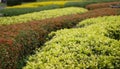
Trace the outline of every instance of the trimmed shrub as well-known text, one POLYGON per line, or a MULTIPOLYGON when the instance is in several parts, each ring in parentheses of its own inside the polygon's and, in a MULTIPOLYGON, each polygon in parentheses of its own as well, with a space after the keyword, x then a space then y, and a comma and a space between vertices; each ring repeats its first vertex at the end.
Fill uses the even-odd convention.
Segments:
MULTIPOLYGON (((8 69, 6 68, 12 69, 16 69, 17 64, 19 64, 21 63, 17 63, 21 60, 27 55, 28 55, 37 47, 38 47, 46 41, 46 38, 49 32, 50 33, 51 31, 55 31, 59 29, 66 28, 70 28, 77 24, 80 21, 84 19, 96 17, 101 16, 118 15, 118 11, 120 11, 120 9, 108 8, 103 8, 105 9, 94 10, 81 14, 75 14, 69 15, 53 18, 46 19, 42 20, 34 21, 23 23, 9 25, 1 26, 0 24, 0 54, 1 54, 0 56, 5 56, 1 58, 3 59, 0 59, 0 64, 1 62, 0 67, 3 69, 8 69), (35 46, 34 44, 35 42, 35 46), (96 13, 97 12, 99 13, 96 13)), ((21 66, 23 64, 19 65, 21 66)))
POLYGON ((103 3, 91 4, 86 6, 87 9, 92 10, 102 8, 107 8, 112 6, 110 5, 116 5, 120 4, 120 2, 109 2, 107 3, 103 3))
POLYGON ((55 32, 51 32, 53 33, 49 34, 50 39, 52 36, 52 38, 50 41, 46 42, 42 49, 38 49, 36 52, 36 54, 29 57, 29 61, 27 61, 27 65, 22 69, 116 69, 120 68, 120 58, 119 60, 120 54, 120 41, 118 40, 116 40, 106 37, 105 34, 109 34, 108 33, 106 28, 110 28, 113 27, 117 30, 118 29, 120 29, 120 20, 120 16, 109 16, 111 17, 94 18, 98 21, 94 21, 94 19, 88 19, 83 22, 89 24, 89 22, 95 23, 97 24, 92 24, 88 26, 82 28, 70 29, 65 29, 55 32), (108 20, 105 19, 107 18, 108 20), (117 27, 118 25, 119 27, 117 27))
POLYGON ((7 0, 7 5, 9 6, 18 5, 22 3, 22 0, 17 1, 19 0, 7 0))
POLYGON ((20 5, 13 6, 9 7, 9 6, 6 8, 23 8, 34 7, 38 7, 50 5, 58 5, 62 7, 64 6, 64 4, 68 1, 49 1, 47 2, 37 2, 27 3, 20 5))
POLYGON ((110 2, 116 1, 116 2, 120 0, 88 0, 90 1, 86 0, 81 0, 83 1, 79 0, 81 1, 72 2, 72 1, 65 3, 66 4, 63 6, 67 7, 71 6, 74 7, 72 6, 79 7, 85 7, 87 5, 97 3, 110 2))
POLYGON ((86 5, 95 3, 97 2, 68 2, 63 6, 66 7, 74 7, 72 6, 77 7, 85 7, 86 5))
POLYGON ((0 9, 0 13, 4 15, 4 17, 7 16, 14 16, 28 13, 36 12, 40 12, 40 11, 53 9, 60 8, 60 6, 56 5, 50 5, 48 6, 39 7, 33 8, 8 8, 1 10, 0 9))
POLYGON ((43 19, 56 17, 66 15, 74 14, 87 12, 87 10, 83 8, 71 7, 67 8, 63 8, 50 10, 45 11, 47 10, 44 11, 31 13, 26 14, 17 16, 8 17, 4 17, 0 18, 0 25, 6 25, 20 23, 31 21, 36 20, 42 20, 43 19), (75 10, 77 11, 74 11, 75 10))

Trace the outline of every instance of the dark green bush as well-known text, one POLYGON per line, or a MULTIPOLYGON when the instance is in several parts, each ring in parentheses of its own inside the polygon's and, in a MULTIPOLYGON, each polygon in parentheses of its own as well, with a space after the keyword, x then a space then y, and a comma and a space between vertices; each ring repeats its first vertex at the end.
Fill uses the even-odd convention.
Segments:
POLYGON ((17 5, 22 3, 22 0, 7 0, 7 5, 10 6, 17 5))
POLYGON ((36 0, 21 0, 24 2, 34 2, 38 0, 36 0))
POLYGON ((41 7, 31 8, 9 8, 1 10, 0 9, 0 13, 4 15, 5 16, 14 16, 28 13, 37 12, 45 10, 55 9, 56 8, 60 8, 60 6, 56 5, 50 5, 41 7))
POLYGON ((95 3, 97 2, 68 2, 63 6, 66 7, 74 6, 77 7, 85 7, 86 5, 95 3))
POLYGON ((109 2, 118 1, 120 0, 79 0, 76 2, 68 2, 63 6, 67 7, 72 6, 80 7, 84 7, 89 4, 100 3, 105 2, 109 2))

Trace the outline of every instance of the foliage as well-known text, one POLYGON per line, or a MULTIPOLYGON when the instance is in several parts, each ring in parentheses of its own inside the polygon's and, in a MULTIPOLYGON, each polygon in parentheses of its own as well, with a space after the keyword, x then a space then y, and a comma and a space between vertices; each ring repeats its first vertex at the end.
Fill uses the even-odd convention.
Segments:
POLYGON ((120 2, 109 2, 107 3, 103 3, 91 4, 86 6, 87 9, 92 10, 96 9, 103 8, 111 7, 111 5, 116 5, 120 4, 120 2))
POLYGON ((22 0, 17 1, 19 0, 7 0, 7 5, 10 6, 17 5, 22 3, 22 0))
POLYGON ((35 2, 37 0, 22 0, 22 2, 35 2))
POLYGON ((97 2, 89 2, 85 1, 87 2, 68 2, 63 6, 66 7, 72 6, 79 7, 85 7, 86 5, 95 3, 97 2))
POLYGON ((64 4, 66 5, 63 6, 67 7, 70 6, 81 7, 85 7, 87 5, 97 3, 109 2, 116 1, 120 1, 118 0, 83 0, 81 1, 82 0, 74 2, 70 1, 64 4))
MULTIPOLYGON (((120 16, 111 16, 109 17, 105 17, 89 19, 82 22, 80 22, 80 24, 83 23, 87 25, 89 25, 81 28, 69 29, 65 29, 55 32, 51 32, 53 33, 49 34, 49 38, 53 38, 50 41, 46 42, 44 46, 40 49, 38 51, 37 50, 35 55, 29 57, 29 61, 27 62, 27 66, 26 66, 22 69, 112 69, 116 69, 120 68, 120 58, 119 60, 120 54, 120 41, 115 39, 112 39, 107 36, 104 35, 108 34, 109 36, 109 32, 107 32, 108 29, 113 28, 116 30, 120 29, 120 16), (90 25, 88 24, 93 23, 90 25)), ((120 33, 119 32, 119 35, 120 37, 120 33)), ((115 36, 113 35, 112 35, 110 36, 115 36)), ((118 31, 120 32, 120 30, 118 31)))
POLYGON ((6 7, 8 8, 20 8, 33 7, 37 7, 50 5, 58 5, 62 6, 68 1, 50 1, 46 2, 38 2, 26 3, 21 5, 11 6, 6 7))
POLYGON ((87 10, 83 8, 71 7, 67 8, 57 9, 49 10, 45 11, 47 10, 44 11, 31 13, 17 16, 8 17, 4 17, 0 18, 0 25, 4 25, 13 24, 26 22, 36 20, 42 20, 43 19, 56 17, 66 15, 74 14, 87 12, 87 10), (77 11, 74 11, 75 10, 77 11))
MULTIPOLYGON (((45 1, 59 1, 57 0, 37 0, 38 2, 45 1)), ((84 1, 82 0, 58 0, 61 1, 84 1)))
POLYGON ((40 7, 32 8, 8 8, 1 10, 0 9, 0 13, 4 15, 4 17, 7 16, 14 16, 28 13, 36 12, 40 12, 40 11, 53 9, 60 8, 60 6, 56 5, 49 5, 47 6, 40 7))
POLYGON ((70 28, 77 24, 80 21, 84 19, 96 17, 100 16, 117 15, 118 15, 118 13, 119 9, 109 8, 102 8, 104 9, 94 10, 81 14, 74 14, 63 16, 58 17, 54 18, 50 18, 42 20, 26 22, 27 23, 22 23, 9 25, 1 26, 0 24, 0 56, 3 56, 1 57, 0 58, 0 64, 1 62, 0 66, 1 66, 0 68, 5 69, 14 69, 19 68, 16 66, 22 66, 24 63, 20 61, 25 59, 22 59, 27 55, 28 55, 33 52, 33 49, 34 51, 35 47, 38 47, 46 41, 46 38, 49 32, 50 33, 51 31, 55 31, 59 29, 66 28, 70 28), (97 12, 99 13, 96 13, 97 12), (18 64, 20 65, 17 65, 18 64))
MULTIPOLYGON (((103 2, 107 2, 118 1, 120 0, 88 0, 90 1, 86 0, 63 0, 57 1, 53 0, 49 1, 51 0, 47 1, 44 0, 46 2, 37 2, 27 3, 23 3, 22 5, 10 6, 6 7, 9 8, 22 8, 35 7, 45 6, 50 5, 55 5, 53 4, 60 5, 62 7, 76 6, 79 7, 84 7, 89 4, 103 2)), ((39 0, 41 1, 43 0, 41 0, 39 0)))

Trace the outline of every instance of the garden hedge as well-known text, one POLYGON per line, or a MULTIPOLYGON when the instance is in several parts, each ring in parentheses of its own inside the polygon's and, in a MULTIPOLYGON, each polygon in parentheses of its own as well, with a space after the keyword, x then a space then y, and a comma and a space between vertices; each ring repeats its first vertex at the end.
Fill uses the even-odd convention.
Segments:
POLYGON ((118 15, 119 15, 118 11, 120 11, 120 9, 110 8, 103 8, 105 9, 100 9, 94 10, 81 14, 75 14, 63 16, 41 20, 28 22, 24 23, 21 23, 9 25, 2 26, 4 25, 0 25, 0 56, 1 56, 0 59, 0 68, 4 69, 8 68, 6 69, 14 69, 19 68, 18 64, 22 66, 24 64, 21 61, 25 56, 31 54, 35 48, 37 48, 41 45, 46 41, 46 37, 49 32, 53 31, 63 28, 70 28, 72 27, 80 21, 84 19, 96 17, 101 16, 118 15))
POLYGON ((50 5, 58 5, 62 7, 65 6, 63 5, 69 1, 48 1, 46 2, 34 2, 28 3, 24 3, 20 5, 13 6, 9 6, 6 8, 22 8, 35 7, 40 7, 50 5))
POLYGON ((1 10, 0 9, 0 13, 4 15, 4 17, 9 16, 15 16, 29 13, 35 12, 39 12, 45 10, 56 9, 61 7, 57 5, 47 5, 49 6, 38 7, 34 8, 36 7, 32 8, 8 8, 1 10))
POLYGON ((75 7, 70 7, 68 8, 61 8, 49 10, 46 10, 38 12, 30 13, 17 16, 8 17, 4 17, 0 18, 0 25, 6 25, 20 23, 31 21, 36 20, 40 20, 48 18, 52 18, 65 15, 75 14, 80 13, 80 14, 86 12, 87 12, 87 10, 83 8, 75 7), (75 10, 77 11, 74 11, 75 10))
MULTIPOLYGON (((82 24, 82 28, 69 29, 65 29, 57 31, 58 32, 52 32, 50 35, 49 33, 49 38, 53 38, 50 41, 46 42, 44 46, 37 51, 35 55, 29 57, 29 61, 28 61, 26 66, 22 69, 119 69, 120 67, 120 22, 120 16, 111 16, 109 17, 102 17, 90 19, 89 19, 79 23, 84 23, 85 25, 84 27, 82 24), (119 36, 119 39, 115 39, 108 36, 116 37, 119 36)), ((79 25, 78 26, 79 28, 79 25)))
POLYGON ((90 1, 86 0, 63 0, 65 1, 61 0, 59 1, 51 1, 39 2, 25 3, 23 3, 22 5, 10 6, 6 7, 9 8, 22 8, 35 7, 45 6, 50 5, 55 5, 53 4, 60 5, 62 7, 69 7, 71 6, 74 7, 72 6, 76 7, 74 6, 80 7, 84 7, 89 4, 98 3, 107 2, 111 2, 116 1, 116 2, 120 0, 88 0, 90 1))
POLYGON ((22 0, 17 1, 19 0, 7 0, 7 5, 10 6, 22 4, 22 0))
POLYGON ((87 9, 92 10, 102 8, 108 8, 112 6, 113 5, 119 5, 120 3, 120 2, 109 2, 107 3, 103 3, 91 4, 86 6, 87 9))
POLYGON ((85 0, 81 1, 76 1, 72 2, 72 1, 65 3, 64 7, 69 7, 71 6, 74 7, 72 6, 77 7, 85 7, 87 5, 92 4, 99 3, 112 2, 116 2, 114 1, 118 2, 120 0, 85 0))

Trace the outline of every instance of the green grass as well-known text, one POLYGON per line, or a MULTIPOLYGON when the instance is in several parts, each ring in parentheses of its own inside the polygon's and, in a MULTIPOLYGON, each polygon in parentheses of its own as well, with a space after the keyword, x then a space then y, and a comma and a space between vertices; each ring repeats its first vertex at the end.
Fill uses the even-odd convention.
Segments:
POLYGON ((120 52, 120 16, 104 16, 106 17, 102 17, 96 18, 88 19, 79 23, 77 26, 78 28, 60 30, 56 32, 51 32, 53 33, 49 34, 49 39, 52 39, 45 43, 45 44, 43 47, 36 51, 36 54, 29 57, 29 61, 28 61, 26 66, 23 69, 62 69, 116 69, 120 68, 120 60, 119 62, 120 52), (119 38, 114 38, 117 37, 119 38))
POLYGON ((57 9, 49 10, 45 11, 47 10, 44 11, 31 13, 17 16, 7 17, 1 17, 0 20, 0 25, 6 25, 20 23, 32 21, 36 20, 40 20, 48 18, 52 18, 61 16, 66 15, 75 14, 79 13, 80 14, 86 12, 87 12, 87 10, 83 8, 71 7, 67 8, 57 9))

